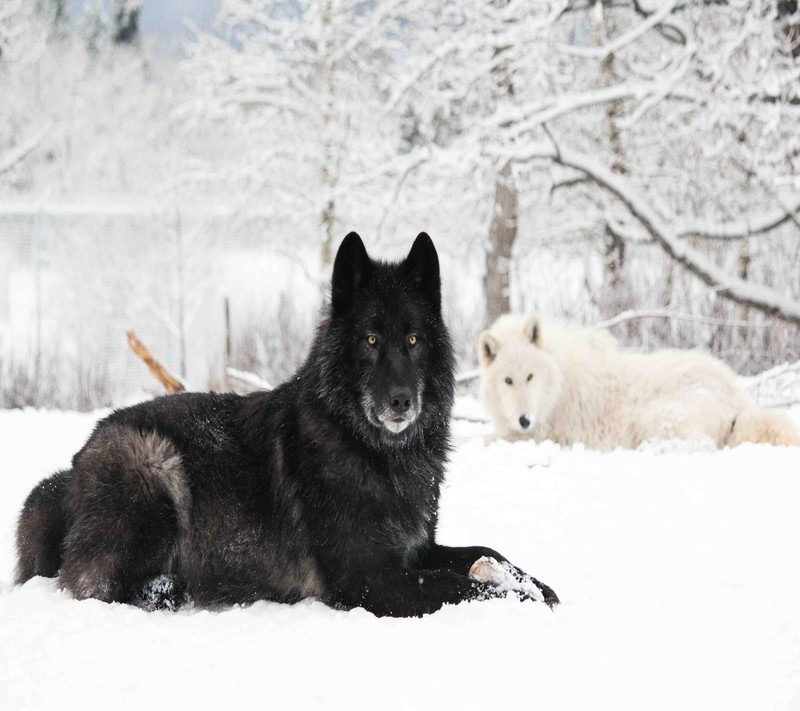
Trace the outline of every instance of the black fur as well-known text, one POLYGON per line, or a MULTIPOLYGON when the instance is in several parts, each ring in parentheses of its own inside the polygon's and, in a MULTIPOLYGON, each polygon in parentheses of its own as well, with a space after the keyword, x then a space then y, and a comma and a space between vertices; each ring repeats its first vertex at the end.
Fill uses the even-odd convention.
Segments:
MULTIPOLYGON (((378 615, 411 616, 433 612, 444 604, 506 595, 512 587, 476 582, 467 575, 474 561, 485 555, 504 560, 497 552, 483 548, 445 548, 435 543, 439 496, 449 447, 449 421, 454 389, 452 348, 441 315, 439 266, 432 240, 422 232, 405 261, 392 264, 370 260, 358 235, 351 233, 343 241, 333 269, 331 309, 319 327, 307 360, 292 379, 272 391, 243 397, 230 394, 183 394, 164 397, 115 412, 99 423, 86 445, 74 457, 71 471, 59 473, 39 484, 29 496, 19 520, 17 583, 36 575, 60 576, 61 584, 79 598, 132 602, 150 608, 175 608, 187 595, 197 604, 207 606, 264 599, 292 602, 312 595, 337 608, 363 607, 378 615)), ((516 580, 536 585, 549 605, 558 601, 553 592, 511 565, 516 580)))

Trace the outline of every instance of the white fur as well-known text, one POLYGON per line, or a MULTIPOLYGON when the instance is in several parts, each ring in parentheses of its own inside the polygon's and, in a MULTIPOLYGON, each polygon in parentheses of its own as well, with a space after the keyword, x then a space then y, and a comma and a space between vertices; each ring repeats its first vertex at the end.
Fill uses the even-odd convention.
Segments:
POLYGON ((498 436, 510 439, 529 438, 554 441, 568 445, 579 442, 596 449, 634 448, 649 440, 677 439, 711 442, 717 447, 749 441, 800 445, 800 434, 785 415, 756 408, 737 384, 735 373, 720 361, 696 350, 664 350, 646 355, 620 349, 612 336, 607 332, 541 321, 535 316, 505 315, 480 336, 478 349, 482 368, 481 396, 491 416, 498 436), (530 421, 526 428, 519 418, 530 421))

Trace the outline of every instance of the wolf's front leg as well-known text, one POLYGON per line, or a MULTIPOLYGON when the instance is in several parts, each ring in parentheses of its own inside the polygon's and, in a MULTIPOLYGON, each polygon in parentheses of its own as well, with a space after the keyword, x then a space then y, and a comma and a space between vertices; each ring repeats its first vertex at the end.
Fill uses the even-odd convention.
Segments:
POLYGON ((433 544, 418 563, 419 567, 425 569, 445 569, 507 592, 512 591, 521 598, 542 601, 552 607, 560 602, 556 593, 548 586, 534 578, 512 564, 503 556, 493 549, 478 546, 470 547, 450 547, 433 544))
POLYGON ((479 600, 505 596, 508 591, 501 591, 491 584, 487 584, 449 570, 431 570, 396 568, 387 568, 367 571, 342 582, 334 587, 324 599, 327 604, 338 609, 364 608, 377 616, 408 617, 417 617, 437 611, 445 604, 452 604, 472 600, 479 600))

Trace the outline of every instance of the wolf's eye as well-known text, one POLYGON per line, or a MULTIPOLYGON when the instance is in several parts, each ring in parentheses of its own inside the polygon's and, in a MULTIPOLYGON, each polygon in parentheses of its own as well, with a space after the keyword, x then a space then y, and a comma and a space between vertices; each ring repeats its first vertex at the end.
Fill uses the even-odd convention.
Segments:
POLYGON ((532 380, 533 376, 533 374, 529 374, 527 377, 527 380, 528 382, 532 380))
POLYGON ((369 335, 367 338, 367 342, 370 346, 374 346, 373 347, 377 345, 377 337, 374 335, 369 335))
POLYGON ((407 341, 409 346, 413 346, 412 347, 417 345, 418 340, 416 335, 413 334, 408 337, 407 341))
POLYGON ((509 385, 512 385, 513 383, 512 379, 510 377, 506 377, 505 379, 505 383, 509 385))

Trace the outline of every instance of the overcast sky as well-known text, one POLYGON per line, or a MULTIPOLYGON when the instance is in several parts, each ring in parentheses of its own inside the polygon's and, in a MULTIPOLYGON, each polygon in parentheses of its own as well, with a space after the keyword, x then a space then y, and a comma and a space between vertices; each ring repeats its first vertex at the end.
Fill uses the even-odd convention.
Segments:
POLYGON ((141 29, 144 33, 151 33, 163 36, 174 36, 183 34, 186 19, 201 28, 207 27, 212 21, 218 7, 218 0, 142 0, 141 29))
MULTIPOLYGON (((156 35, 165 38, 179 38, 185 35, 185 24, 187 20, 201 28, 207 28, 212 21, 218 6, 218 0, 142 0, 141 7, 140 28, 144 34, 156 35)), ((77 17, 90 0, 70 0, 70 13, 77 17)), ((105 0, 105 6, 109 8, 113 5, 109 0, 105 0)))

